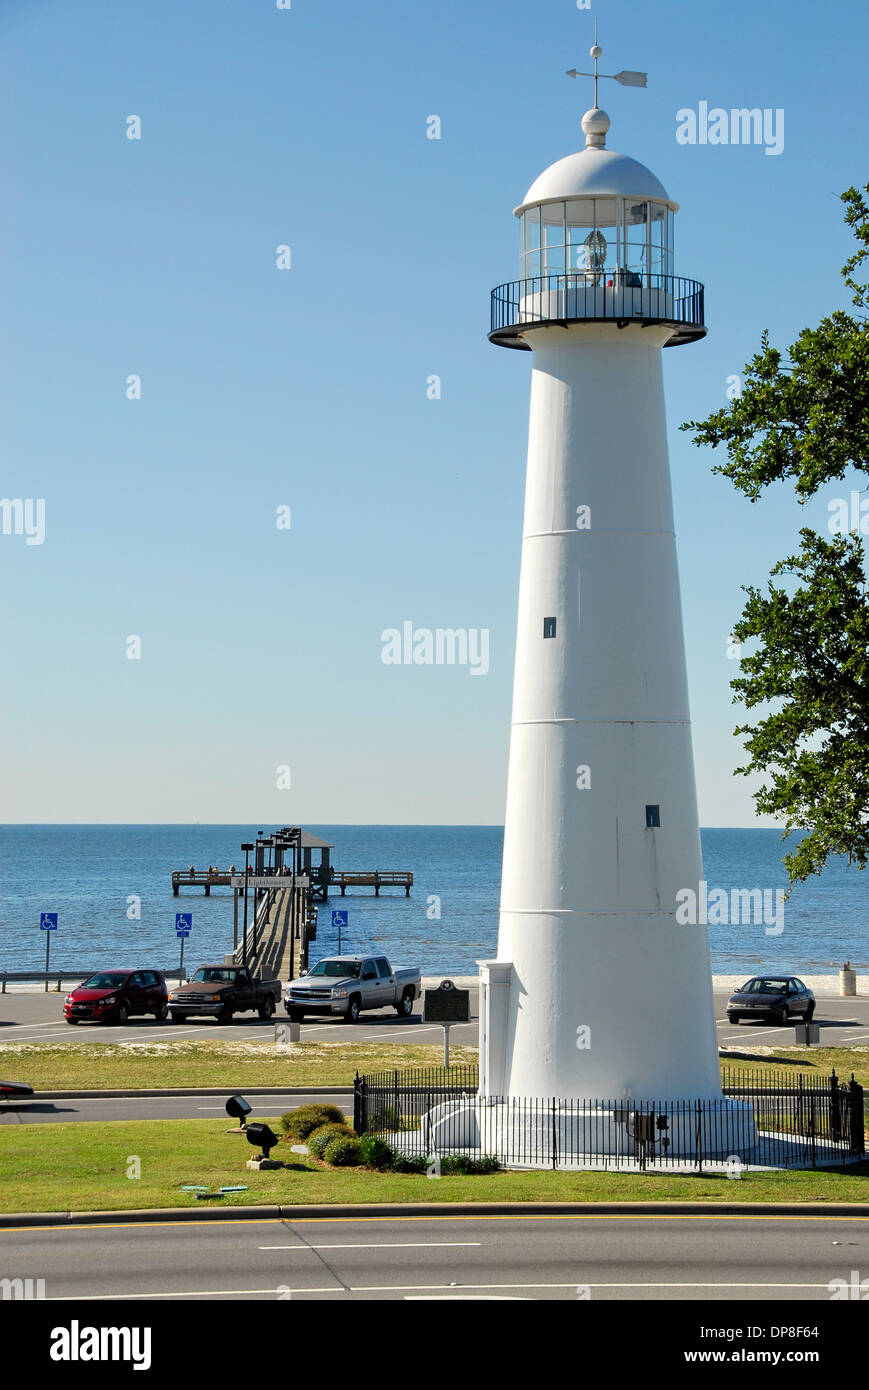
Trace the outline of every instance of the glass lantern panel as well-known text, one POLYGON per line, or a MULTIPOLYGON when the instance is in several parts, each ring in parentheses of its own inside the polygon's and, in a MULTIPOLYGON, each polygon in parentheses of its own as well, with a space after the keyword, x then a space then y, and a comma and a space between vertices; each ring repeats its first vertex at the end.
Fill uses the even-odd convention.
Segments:
POLYGON ((542 275, 563 274, 565 269, 564 246, 564 204, 547 205, 544 209, 544 224, 543 228, 545 245, 544 263, 541 270, 542 275))
POLYGON ((663 206, 659 203, 652 203, 651 214, 651 227, 649 227, 649 246, 651 246, 651 260, 649 260, 649 270, 654 275, 670 275, 669 237, 667 238, 669 215, 669 208, 663 206))
POLYGON ((574 272, 585 272, 587 276, 595 277, 616 262, 618 235, 617 226, 618 206, 615 198, 588 198, 567 203, 566 210, 567 259, 570 270, 574 272))
POLYGON ((651 257, 649 270, 656 275, 668 275, 672 273, 671 262, 672 212, 662 204, 651 204, 650 246, 651 257))
POLYGON ((641 274, 648 271, 650 255, 648 243, 649 223, 649 204, 645 202, 634 202, 626 200, 624 210, 624 265, 626 269, 641 274))
POLYGON ((540 208, 534 208, 525 212, 522 217, 523 230, 523 249, 521 269, 521 278, 532 278, 540 275, 540 208))

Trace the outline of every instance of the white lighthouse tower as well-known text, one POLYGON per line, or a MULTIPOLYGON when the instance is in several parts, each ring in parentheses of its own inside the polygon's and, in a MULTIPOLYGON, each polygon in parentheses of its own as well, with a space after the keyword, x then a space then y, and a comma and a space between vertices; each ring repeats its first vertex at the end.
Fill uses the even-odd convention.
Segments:
POLYGON ((481 962, 480 1091, 481 1098, 712 1100, 721 1098, 706 926, 676 922, 678 890, 698 887, 702 874, 662 379, 662 350, 704 337, 703 286, 674 274, 673 225, 678 206, 648 167, 605 146, 611 120, 596 104, 592 107, 582 119, 586 148, 551 165, 535 181, 515 213, 520 226, 521 278, 492 292, 492 342, 533 353, 525 510, 497 960, 481 962))

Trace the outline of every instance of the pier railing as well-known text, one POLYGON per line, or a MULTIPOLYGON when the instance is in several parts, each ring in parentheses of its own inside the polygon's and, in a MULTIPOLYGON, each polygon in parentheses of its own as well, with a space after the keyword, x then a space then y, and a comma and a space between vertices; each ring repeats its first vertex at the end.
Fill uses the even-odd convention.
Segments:
POLYGON ((414 880, 413 871, 342 871, 334 870, 328 880, 328 888, 340 888, 341 896, 345 896, 347 887, 375 887, 375 896, 379 896, 381 887, 403 887, 408 898, 414 880))
POLYGON ((469 1117, 479 1132, 477 1152, 496 1155, 505 1166, 568 1168, 715 1169, 737 1179, 749 1165, 782 1168, 828 1167, 864 1157, 864 1090, 853 1078, 845 1084, 833 1072, 827 1077, 725 1071, 722 1087, 724 1100, 573 1099, 560 1097, 477 1097, 478 1073, 474 1064, 441 1068, 385 1071, 356 1077, 354 1088, 354 1127, 358 1133, 378 1134, 403 1152, 425 1157, 434 1152, 473 1152, 467 1141, 469 1117))

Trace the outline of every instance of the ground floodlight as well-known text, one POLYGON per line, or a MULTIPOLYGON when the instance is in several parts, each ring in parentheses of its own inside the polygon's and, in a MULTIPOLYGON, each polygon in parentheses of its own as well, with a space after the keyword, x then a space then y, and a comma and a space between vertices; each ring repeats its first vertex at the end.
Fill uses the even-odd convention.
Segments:
POLYGON ((228 1115, 232 1118, 238 1118, 240 1126, 244 1126, 246 1117, 251 1111, 252 1107, 241 1095, 234 1095, 227 1100, 225 1108, 228 1115))
POLYGON ((279 1143, 278 1138, 267 1124, 259 1123, 247 1125, 246 1130, 248 1142, 255 1146, 259 1146, 262 1151, 259 1157, 268 1159, 269 1151, 279 1143))

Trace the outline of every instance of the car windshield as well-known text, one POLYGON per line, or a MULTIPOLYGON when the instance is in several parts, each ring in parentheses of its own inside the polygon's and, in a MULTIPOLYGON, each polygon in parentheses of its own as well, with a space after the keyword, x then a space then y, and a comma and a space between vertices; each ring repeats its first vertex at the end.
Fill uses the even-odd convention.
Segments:
POLYGON ((764 978, 758 977, 749 981, 740 992, 744 993, 765 994, 779 994, 786 993, 788 988, 788 980, 780 978, 764 978))
POLYGON ((358 961, 334 960, 322 960, 317 963, 310 972, 310 976, 326 976, 342 978, 358 978, 360 973, 360 965, 358 961))
POLYGON ((199 968, 192 977, 192 982, 230 982, 234 980, 236 973, 234 969, 213 967, 199 968))
POLYGON ((85 980, 81 987, 91 989, 110 988, 121 988, 127 981, 128 975, 119 973, 98 973, 85 980))

